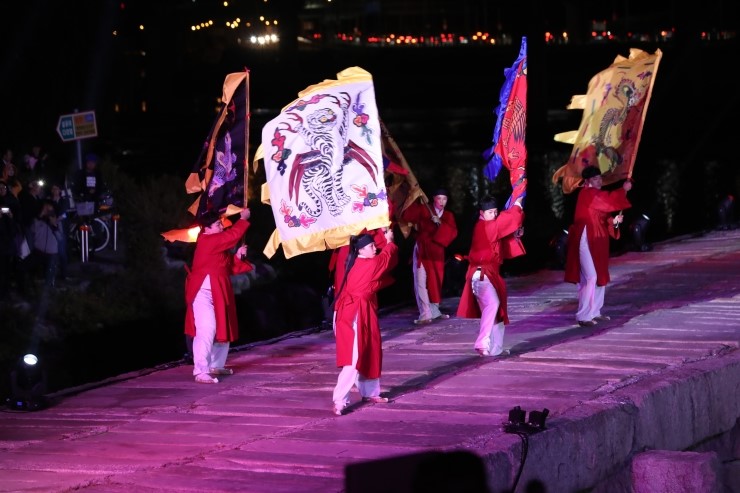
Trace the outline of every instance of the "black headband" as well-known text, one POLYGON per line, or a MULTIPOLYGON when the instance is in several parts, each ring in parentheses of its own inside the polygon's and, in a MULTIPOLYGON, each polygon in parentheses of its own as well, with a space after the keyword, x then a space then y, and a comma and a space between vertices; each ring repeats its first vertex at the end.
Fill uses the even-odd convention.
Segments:
POLYGON ((359 250, 372 243, 374 243, 374 240, 372 236, 368 234, 362 234, 357 237, 357 239, 355 244, 357 249, 358 250, 359 250))

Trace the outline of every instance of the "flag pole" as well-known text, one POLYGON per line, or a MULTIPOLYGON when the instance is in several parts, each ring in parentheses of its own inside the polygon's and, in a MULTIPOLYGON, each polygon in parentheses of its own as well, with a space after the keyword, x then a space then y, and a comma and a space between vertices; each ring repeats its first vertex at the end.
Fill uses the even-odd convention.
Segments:
POLYGON ((244 191, 243 201, 244 207, 247 207, 248 199, 248 193, 249 169, 248 165, 249 161, 248 157, 249 155, 249 133, 251 116, 250 107, 250 96, 249 73, 249 69, 245 67, 245 74, 246 72, 245 80, 246 102, 245 122, 244 157, 243 169, 244 191))
MULTIPOLYGON (((421 201, 427 208, 432 215, 435 215, 430 206, 428 199, 421 189, 406 160, 403 154, 393 138, 388 131, 382 119, 379 119, 380 126, 382 134, 384 135, 388 144, 401 162, 401 166, 410 172, 409 173, 407 180, 412 187, 419 188, 421 201)), ((399 211, 400 214, 403 211, 399 211)))
MULTIPOLYGON (((245 118, 244 141, 243 183, 243 208, 248 208, 248 202, 249 164, 249 133, 251 116, 250 107, 250 96, 249 73, 249 69, 245 67, 245 118)), ((246 245, 246 233, 245 233, 239 243, 239 245, 246 245)))

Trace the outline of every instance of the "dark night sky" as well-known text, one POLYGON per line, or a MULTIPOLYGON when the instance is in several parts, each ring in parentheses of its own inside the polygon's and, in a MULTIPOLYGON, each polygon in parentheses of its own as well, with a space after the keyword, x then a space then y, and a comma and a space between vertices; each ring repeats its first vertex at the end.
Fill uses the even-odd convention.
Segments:
MULTIPOLYGON (((156 130, 178 125, 186 146, 191 136, 203 134, 210 127, 209 114, 226 73, 251 68, 255 107, 277 107, 291 100, 299 90, 359 61, 381 72, 376 77, 385 84, 377 90, 392 104, 401 99, 407 107, 429 104, 414 94, 433 76, 438 83, 460 84, 461 104, 495 105, 495 93, 483 74, 501 71, 518 47, 518 41, 498 59, 487 50, 440 54, 438 67, 433 56, 426 58, 411 50, 362 54, 348 50, 334 50, 318 57, 291 55, 288 50, 258 54, 224 44, 215 37, 195 36, 186 28, 203 11, 221 3, 214 0, 200 0, 196 10, 190 0, 133 0, 125 3, 106 0, 29 0, 25 2, 3 2, 0 13, 6 21, 0 39, 2 55, 0 146, 12 147, 19 157, 33 141, 69 154, 71 145, 61 143, 55 131, 58 115, 93 109, 98 113, 100 137, 83 145, 114 149, 121 140, 131 145, 158 138, 156 130), (138 112, 142 99, 147 100, 147 115, 138 112), (148 27, 143 33, 135 28, 142 18, 148 27), (420 63, 429 59, 428 78, 420 63), (113 102, 120 104, 121 113, 113 114, 113 102), (486 94, 477 97, 478 88, 486 94)), ((537 60, 532 37, 549 29, 556 32, 568 27, 572 38, 587 37, 591 20, 605 19, 618 30, 647 29, 651 26, 682 26, 693 32, 713 26, 736 29, 737 2, 710 0, 702 3, 701 8, 686 8, 676 1, 581 1, 501 3, 486 0, 395 2, 379 2, 387 19, 395 19, 398 6, 410 9, 403 13, 412 26, 416 17, 436 19, 435 8, 445 12, 467 11, 463 19, 469 26, 486 18, 493 33, 500 27, 517 41, 524 34, 530 35, 530 64, 537 60), (412 5, 425 6, 415 16, 412 5)), ((554 66, 545 58, 548 100, 541 103, 549 108, 564 108, 570 95, 584 91, 589 77, 605 66, 618 54, 627 55, 630 44, 611 45, 596 57, 574 46, 581 59, 568 66, 554 66), (573 84, 563 82, 572 75, 573 84)), ((682 50, 688 44, 684 38, 670 47, 661 47, 667 55, 679 54, 680 61, 666 56, 658 84, 671 84, 670 97, 701 98, 697 85, 724 88, 725 68, 692 75, 682 50)), ((336 8, 346 12, 358 1, 334 0, 336 8)), ((737 39, 724 46, 723 51, 737 56, 737 39)), ((248 11, 257 0, 232 1, 248 11)), ((654 106, 668 105, 656 94, 654 106)), ((282 9, 299 2, 282 0, 282 9)), ((687 101, 675 105, 696 107, 696 102, 687 101)), ((649 52, 658 45, 643 43, 649 52)))

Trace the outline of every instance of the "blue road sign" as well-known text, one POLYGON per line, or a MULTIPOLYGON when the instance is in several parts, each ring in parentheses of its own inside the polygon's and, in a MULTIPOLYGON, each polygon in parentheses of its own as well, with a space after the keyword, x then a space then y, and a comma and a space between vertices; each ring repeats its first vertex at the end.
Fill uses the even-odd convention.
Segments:
POLYGON ((64 142, 78 140, 97 136, 97 129, 95 115, 94 111, 75 113, 60 116, 57 126, 57 132, 64 142))

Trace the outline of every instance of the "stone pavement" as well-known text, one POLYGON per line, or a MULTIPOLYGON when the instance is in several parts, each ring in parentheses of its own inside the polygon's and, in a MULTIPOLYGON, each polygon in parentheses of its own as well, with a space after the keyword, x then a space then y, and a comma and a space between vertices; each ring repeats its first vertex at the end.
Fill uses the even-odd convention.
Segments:
MULTIPOLYGON (((512 354, 496 358, 480 358, 473 350, 478 320, 451 319, 414 327, 415 309, 383 310, 384 370, 381 384, 390 404, 362 404, 357 396, 344 417, 331 414, 331 392, 337 376, 332 333, 327 329, 233 350, 228 363, 237 372, 215 385, 194 384, 190 366, 175 363, 57 394, 50 409, 34 412, 3 412, 0 417, 0 491, 29 492, 321 492, 406 492, 423 452, 468 450, 483 460, 491 493, 522 491, 530 481, 539 480, 549 493, 583 491, 740 491, 740 350, 740 229, 681 238, 655 245, 654 251, 613 257, 605 310, 613 319, 588 329, 574 324, 576 286, 562 283, 562 271, 544 271, 508 280, 511 324, 507 327, 506 344, 512 354), (520 427, 508 434, 502 427, 514 405, 528 411, 549 410, 544 429, 532 434, 520 427)), ((446 299, 442 307, 453 313, 458 299, 446 299)))

